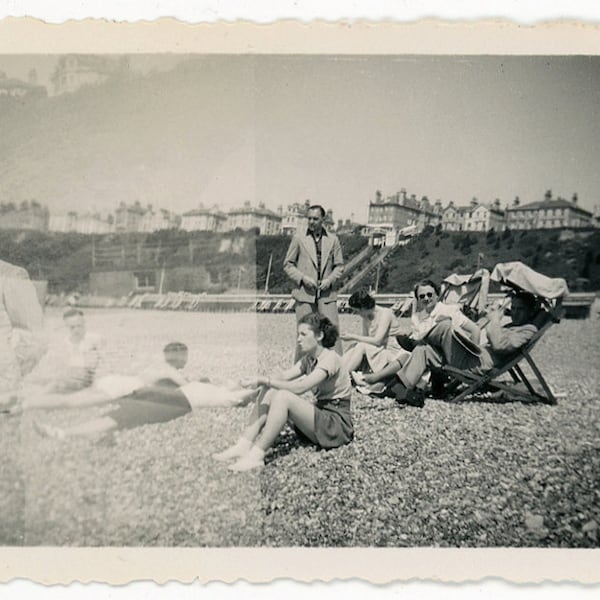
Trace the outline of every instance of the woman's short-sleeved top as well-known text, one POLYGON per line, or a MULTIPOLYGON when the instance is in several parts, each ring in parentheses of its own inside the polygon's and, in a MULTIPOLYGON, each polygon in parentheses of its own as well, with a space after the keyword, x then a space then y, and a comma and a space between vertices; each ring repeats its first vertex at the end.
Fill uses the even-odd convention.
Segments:
POLYGON ((376 335, 381 319, 382 319, 389 315, 390 321, 390 326, 382 345, 383 347, 398 348, 396 341, 395 336, 399 335, 404 332, 404 329, 396 317, 391 308, 383 307, 376 304, 374 313, 374 317, 371 321, 365 320, 369 337, 373 337, 376 335))
POLYGON ((351 396, 352 388, 348 372, 342 365, 341 358, 335 351, 325 348, 316 359, 308 354, 300 360, 300 367, 302 374, 307 375, 318 368, 323 369, 327 375, 326 379, 317 386, 314 391, 317 400, 336 399, 349 399, 351 396))

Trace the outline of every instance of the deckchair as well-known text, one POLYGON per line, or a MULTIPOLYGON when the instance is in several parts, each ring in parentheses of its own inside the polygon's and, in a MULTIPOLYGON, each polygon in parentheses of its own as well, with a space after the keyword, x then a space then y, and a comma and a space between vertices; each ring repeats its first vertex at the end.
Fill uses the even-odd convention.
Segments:
POLYGON ((560 278, 550 278, 538 273, 523 263, 516 261, 497 265, 491 275, 491 279, 501 283, 505 288, 514 292, 525 291, 535 295, 540 303, 540 309, 534 321, 538 330, 529 342, 517 351, 507 356, 502 364, 482 375, 475 374, 467 370, 463 370, 447 365, 441 369, 454 379, 454 389, 461 383, 467 385, 453 401, 460 401, 468 396, 485 389, 505 393, 508 397, 526 401, 541 401, 548 404, 556 404, 556 397, 531 356, 531 352, 540 339, 553 324, 559 322, 563 315, 562 301, 568 290, 565 280, 560 278), (529 365, 532 374, 529 379, 521 365, 523 361, 529 365), (513 382, 507 382, 499 379, 508 373, 513 382), (541 389, 536 389, 532 383, 535 377, 541 389))
POLYGON ((479 317, 485 310, 488 300, 488 292, 489 288, 490 274, 488 270, 482 268, 471 274, 451 274, 442 281, 440 293, 439 301, 449 304, 460 304, 464 313, 475 322, 479 317))
POLYGON ((279 299, 272 308, 271 312, 281 312, 283 307, 284 301, 283 299, 279 299))
POLYGON ((295 299, 293 298, 291 298, 287 303, 284 308, 284 312, 290 312, 294 309, 295 303, 295 299))

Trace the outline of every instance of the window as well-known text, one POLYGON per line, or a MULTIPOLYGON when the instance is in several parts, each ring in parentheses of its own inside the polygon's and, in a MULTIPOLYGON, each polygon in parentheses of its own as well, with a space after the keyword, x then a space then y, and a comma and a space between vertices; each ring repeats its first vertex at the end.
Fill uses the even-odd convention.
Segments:
POLYGON ((136 289, 154 289, 156 285, 156 276, 154 271, 147 271, 143 272, 134 272, 135 283, 136 289))

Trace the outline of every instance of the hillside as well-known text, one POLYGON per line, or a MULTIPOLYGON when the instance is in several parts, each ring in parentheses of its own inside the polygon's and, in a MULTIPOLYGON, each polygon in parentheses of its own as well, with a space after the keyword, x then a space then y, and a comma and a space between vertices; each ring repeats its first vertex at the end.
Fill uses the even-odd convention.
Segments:
MULTIPOLYGON (((429 229, 405 246, 396 248, 386 259, 380 270, 379 292, 407 292, 422 278, 442 279, 451 272, 466 273, 474 272, 481 254, 481 266, 491 269, 499 262, 519 260, 547 275, 565 277, 572 291, 600 290, 600 231, 578 233, 551 231, 532 231, 477 234, 435 232, 429 229)), ((171 230, 149 234, 113 235, 95 239, 96 270, 114 270, 192 264, 205 266, 213 281, 219 281, 219 291, 234 288, 240 283, 243 288, 256 288, 259 292, 264 290, 270 256, 272 256, 269 291, 273 293, 288 293, 292 288, 283 270, 283 260, 291 238, 284 236, 255 236, 255 232, 219 234, 171 230)), ((34 279, 48 279, 51 292, 85 290, 92 267, 92 243, 90 237, 85 235, 8 231, 0 231, 0 257, 26 268, 34 279)), ((340 236, 344 254, 347 262, 366 245, 368 239, 358 236, 340 236)), ((359 284, 374 285, 375 272, 359 284)))
MULTIPOLYGON (((428 229, 406 246, 397 248, 387 259, 385 265, 380 271, 379 292, 397 292, 410 290, 422 277, 440 281, 450 273, 472 273, 476 268, 480 254, 480 265, 491 270, 496 263, 519 260, 548 276, 565 278, 571 290, 600 290, 600 231, 591 231, 574 234, 566 231, 550 230, 514 231, 479 233, 455 233, 441 232, 428 229)), ((374 273, 364 284, 374 283, 374 273)))

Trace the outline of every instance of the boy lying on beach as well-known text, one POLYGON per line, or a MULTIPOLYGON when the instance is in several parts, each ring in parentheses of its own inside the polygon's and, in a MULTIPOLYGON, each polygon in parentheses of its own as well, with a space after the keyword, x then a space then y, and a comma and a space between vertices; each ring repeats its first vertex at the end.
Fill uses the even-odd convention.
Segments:
POLYGON ((35 426, 41 434, 60 439, 71 436, 89 436, 151 424, 167 422, 182 416, 197 408, 245 406, 257 397, 258 390, 213 385, 207 380, 189 381, 181 372, 187 363, 188 347, 179 342, 173 342, 164 347, 165 364, 152 369, 147 369, 136 377, 117 375, 109 375, 98 379, 92 388, 71 394, 49 394, 38 398, 24 399, 22 409, 37 408, 78 408, 101 404, 116 404, 115 408, 104 415, 64 429, 36 422, 35 426))

